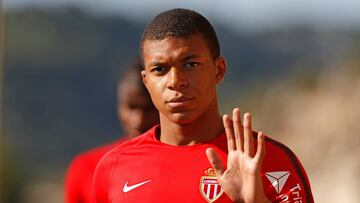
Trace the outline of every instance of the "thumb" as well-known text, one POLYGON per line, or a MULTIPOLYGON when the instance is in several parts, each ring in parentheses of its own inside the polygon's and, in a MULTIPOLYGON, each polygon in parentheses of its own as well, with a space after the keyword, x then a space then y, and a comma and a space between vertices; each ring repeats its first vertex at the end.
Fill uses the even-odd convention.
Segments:
POLYGON ((225 170, 221 160, 218 154, 217 154, 213 148, 207 148, 206 153, 208 159, 211 165, 215 171, 217 177, 220 178, 224 172, 224 170, 225 170))

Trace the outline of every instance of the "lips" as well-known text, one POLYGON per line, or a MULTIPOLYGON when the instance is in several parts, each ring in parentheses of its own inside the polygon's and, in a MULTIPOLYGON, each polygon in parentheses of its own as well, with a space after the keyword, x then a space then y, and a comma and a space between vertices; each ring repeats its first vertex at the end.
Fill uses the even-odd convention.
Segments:
POLYGON ((170 107, 175 108, 184 107, 188 105, 191 101, 191 100, 195 99, 193 97, 179 96, 181 97, 177 97, 173 98, 166 102, 170 107))

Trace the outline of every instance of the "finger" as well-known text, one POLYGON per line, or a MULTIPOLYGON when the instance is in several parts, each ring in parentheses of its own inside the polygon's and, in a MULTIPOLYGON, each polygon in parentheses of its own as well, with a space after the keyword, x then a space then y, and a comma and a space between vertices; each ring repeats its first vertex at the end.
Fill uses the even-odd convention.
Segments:
POLYGON ((235 108, 233 111, 233 126, 235 139, 236 149, 242 151, 244 151, 243 146, 243 127, 241 121, 241 116, 239 108, 235 108))
POLYGON ((233 128, 232 122, 228 115, 224 115, 223 118, 223 122, 226 134, 227 140, 228 152, 232 151, 236 149, 236 146, 234 141, 233 128))
POLYGON ((265 143, 265 137, 263 133, 261 132, 259 132, 257 138, 257 149, 254 159, 260 164, 262 164, 263 159, 264 161, 265 153, 265 148, 266 150, 265 143))
POLYGON ((252 133, 251 121, 251 117, 250 113, 245 113, 244 116, 244 152, 251 157, 255 156, 254 155, 254 145, 252 133))
POLYGON ((224 172, 225 170, 221 160, 217 153, 216 153, 214 149, 210 148, 207 148, 206 150, 206 154, 209 161, 212 167, 215 171, 217 177, 220 178, 224 172))

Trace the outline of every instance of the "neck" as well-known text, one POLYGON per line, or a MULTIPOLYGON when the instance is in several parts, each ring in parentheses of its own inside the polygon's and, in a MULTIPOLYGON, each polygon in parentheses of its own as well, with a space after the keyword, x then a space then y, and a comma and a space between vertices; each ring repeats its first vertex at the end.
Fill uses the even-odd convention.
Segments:
POLYGON ((167 144, 178 146, 182 146, 193 145, 198 143, 202 143, 213 139, 225 130, 222 123, 222 119, 218 111, 217 102, 215 102, 215 108, 207 108, 209 109, 193 122, 185 124, 179 124, 170 120, 162 114, 160 112, 160 124, 161 128, 160 137, 160 141, 167 144))

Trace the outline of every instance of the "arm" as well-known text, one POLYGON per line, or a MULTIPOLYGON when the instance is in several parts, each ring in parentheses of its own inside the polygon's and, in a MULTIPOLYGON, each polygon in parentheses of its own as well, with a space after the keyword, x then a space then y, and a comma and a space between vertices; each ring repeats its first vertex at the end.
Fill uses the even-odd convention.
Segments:
POLYGON ((233 112, 233 117, 232 121, 227 115, 224 115, 223 120, 227 138, 228 148, 227 169, 225 169, 219 157, 212 148, 207 149, 206 153, 209 161, 214 169, 216 173, 218 181, 224 191, 234 202, 249 203, 266 203, 270 202, 264 193, 262 180, 260 174, 262 164, 265 154, 265 146, 264 135, 260 132, 258 135, 258 142, 256 152, 254 148, 254 142, 252 137, 251 118, 250 114, 248 113, 244 115, 244 125, 242 125, 241 120, 240 112, 237 107, 233 112))
POLYGON ((281 143, 270 138, 266 138, 267 145, 268 149, 272 156, 268 156, 266 160, 264 160, 263 168, 262 169, 264 173, 263 181, 264 183, 264 188, 266 189, 268 197, 274 202, 295 203, 313 203, 314 201, 309 181, 306 173, 302 165, 299 160, 293 152, 287 147, 281 143))

